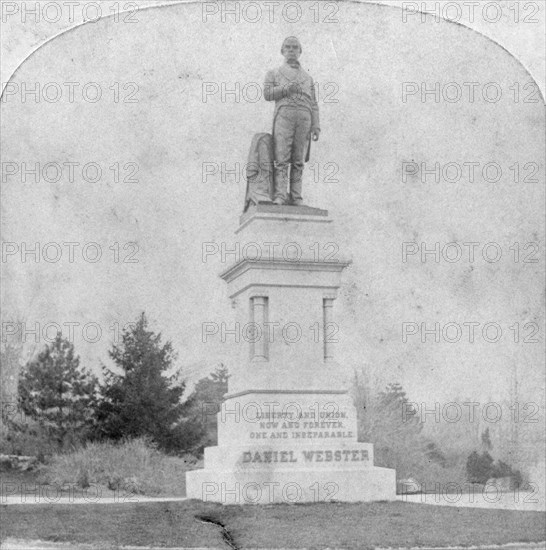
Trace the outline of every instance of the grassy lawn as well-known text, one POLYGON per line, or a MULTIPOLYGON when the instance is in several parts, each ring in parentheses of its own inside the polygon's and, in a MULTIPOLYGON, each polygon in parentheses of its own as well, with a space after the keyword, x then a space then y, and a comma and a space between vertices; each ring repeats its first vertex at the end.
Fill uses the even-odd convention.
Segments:
POLYGON ((380 546, 386 547, 497 544, 512 542, 538 542, 546 539, 544 513, 454 508, 401 502, 349 504, 336 503, 256 506, 225 506, 195 501, 166 503, 58 505, 1 506, 2 538, 29 539, 108 545, 139 545, 228 548, 222 537, 221 529, 209 520, 224 525, 237 548, 324 548, 328 547, 365 549, 380 546))

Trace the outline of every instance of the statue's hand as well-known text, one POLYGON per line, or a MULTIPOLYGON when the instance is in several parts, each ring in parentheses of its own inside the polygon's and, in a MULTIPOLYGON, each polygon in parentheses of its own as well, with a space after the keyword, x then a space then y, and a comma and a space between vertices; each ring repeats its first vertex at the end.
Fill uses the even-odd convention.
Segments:
POLYGON ((315 129, 311 129, 311 136, 313 141, 318 141, 319 139, 320 133, 320 129, 318 128, 313 128, 315 129))
POLYGON ((289 97, 293 96, 294 95, 299 94, 300 90, 300 87, 298 83, 294 82, 290 82, 290 83, 287 88, 287 92, 289 97))

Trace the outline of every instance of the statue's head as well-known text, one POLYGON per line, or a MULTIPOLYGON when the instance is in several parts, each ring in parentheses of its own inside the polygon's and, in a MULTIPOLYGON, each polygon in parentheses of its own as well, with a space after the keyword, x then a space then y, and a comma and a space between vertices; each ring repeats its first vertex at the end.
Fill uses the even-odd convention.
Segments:
POLYGON ((284 40, 281 48, 281 52, 287 61, 293 60, 297 60, 300 56, 302 52, 302 48, 300 43, 298 39, 294 36, 290 36, 284 40))

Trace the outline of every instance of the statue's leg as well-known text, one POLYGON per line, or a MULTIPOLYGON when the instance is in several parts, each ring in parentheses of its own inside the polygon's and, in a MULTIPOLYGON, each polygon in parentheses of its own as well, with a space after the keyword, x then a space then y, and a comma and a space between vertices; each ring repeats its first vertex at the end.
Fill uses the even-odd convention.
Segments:
POLYGON ((274 136, 275 160, 275 184, 274 199, 280 199, 285 203, 287 199, 287 192, 289 180, 288 175, 294 138, 295 120, 296 109, 281 108, 275 119, 274 136))
POLYGON ((291 202, 302 201, 302 175, 304 166, 305 156, 307 151, 311 126, 311 114, 306 110, 297 110, 297 121, 292 148, 290 180, 290 196, 291 202))

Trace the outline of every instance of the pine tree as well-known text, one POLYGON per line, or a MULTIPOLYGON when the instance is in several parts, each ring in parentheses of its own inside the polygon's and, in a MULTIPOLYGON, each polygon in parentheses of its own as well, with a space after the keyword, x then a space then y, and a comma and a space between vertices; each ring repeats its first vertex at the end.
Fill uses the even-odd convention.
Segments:
POLYGON ((184 448, 184 434, 179 425, 183 408, 181 397, 185 388, 185 383, 178 383, 178 375, 169 373, 176 358, 171 342, 161 343, 161 335, 147 329, 148 323, 143 312, 136 324, 124 330, 120 345, 114 343, 109 354, 114 363, 123 373, 119 374, 104 367, 105 383, 101 387, 101 402, 98 408, 97 417, 100 436, 117 440, 126 437, 150 436, 163 450, 172 451, 184 448))
POLYGON ((81 367, 79 357, 74 355, 74 345, 57 333, 55 340, 40 353, 37 357, 26 364, 21 373, 18 384, 19 401, 22 411, 31 418, 39 423, 43 430, 62 447, 71 439, 84 440, 93 424, 93 409, 96 403, 97 378, 81 367))

